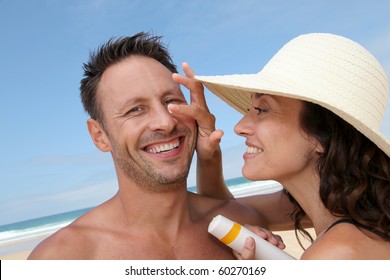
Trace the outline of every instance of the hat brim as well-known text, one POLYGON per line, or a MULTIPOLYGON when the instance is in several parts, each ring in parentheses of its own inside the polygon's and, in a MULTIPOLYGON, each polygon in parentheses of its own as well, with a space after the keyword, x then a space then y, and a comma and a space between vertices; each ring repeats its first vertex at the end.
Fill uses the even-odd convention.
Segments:
POLYGON ((319 105, 331 111, 352 125, 375 144, 390 157, 390 141, 378 130, 366 125, 364 121, 357 119, 353 116, 345 112, 343 108, 347 104, 344 102, 327 102, 321 91, 315 92, 314 95, 312 90, 302 91, 302 86, 287 81, 283 82, 282 80, 277 81, 263 77, 259 80, 259 74, 243 74, 239 75, 207 76, 195 76, 195 79, 203 83, 205 87, 229 105, 244 115, 251 106, 251 95, 254 93, 261 93, 297 99, 314 103, 319 105))

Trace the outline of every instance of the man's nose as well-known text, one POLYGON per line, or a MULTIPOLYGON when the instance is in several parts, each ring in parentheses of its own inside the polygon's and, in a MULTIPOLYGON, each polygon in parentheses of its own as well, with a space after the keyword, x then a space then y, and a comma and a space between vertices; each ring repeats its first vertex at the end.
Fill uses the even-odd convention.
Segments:
POLYGON ((177 122, 177 119, 172 116, 169 112, 166 106, 160 105, 162 106, 158 106, 152 110, 152 112, 150 116, 151 120, 150 118, 149 126, 152 131, 156 131, 160 130, 165 131, 172 131, 175 126, 177 122))

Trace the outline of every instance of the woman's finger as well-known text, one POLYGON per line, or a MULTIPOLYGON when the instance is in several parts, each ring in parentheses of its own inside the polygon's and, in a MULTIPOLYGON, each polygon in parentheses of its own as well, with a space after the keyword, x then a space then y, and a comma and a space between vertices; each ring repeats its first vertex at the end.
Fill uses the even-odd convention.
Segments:
POLYGON ((190 104, 195 105, 203 109, 204 110, 209 111, 206 102, 204 95, 204 88, 202 84, 200 82, 193 79, 194 75, 194 73, 187 63, 183 63, 183 69, 186 75, 187 76, 183 76, 177 73, 172 74, 172 78, 178 83, 182 85, 187 88, 190 92, 190 104))
POLYGON ((169 112, 176 114, 180 114, 195 119, 200 127, 207 127, 213 130, 214 130, 215 122, 215 117, 207 111, 203 110, 200 108, 196 106, 192 105, 185 105, 169 104, 168 107, 169 112))
POLYGON ((255 255, 256 245, 254 239, 251 237, 246 237, 244 245, 243 250, 241 254, 241 258, 245 260, 253 260, 255 259, 255 255))

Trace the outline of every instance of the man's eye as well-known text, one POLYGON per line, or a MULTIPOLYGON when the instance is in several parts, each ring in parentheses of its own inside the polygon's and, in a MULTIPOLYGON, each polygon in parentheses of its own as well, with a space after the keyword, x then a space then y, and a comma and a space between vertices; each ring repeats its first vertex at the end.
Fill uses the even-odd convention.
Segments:
POLYGON ((142 110, 141 107, 135 107, 131 108, 131 109, 127 111, 127 114, 136 113, 141 111, 142 110))
POLYGON ((167 106, 169 104, 173 104, 171 103, 175 104, 179 104, 184 102, 183 101, 176 99, 168 99, 164 101, 164 105, 167 106))

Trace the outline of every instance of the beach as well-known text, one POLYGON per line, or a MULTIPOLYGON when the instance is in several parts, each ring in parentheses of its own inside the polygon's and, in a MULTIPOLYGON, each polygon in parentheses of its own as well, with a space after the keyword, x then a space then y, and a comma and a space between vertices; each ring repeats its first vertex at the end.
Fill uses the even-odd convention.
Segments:
POLYGON ((10 255, 1 256, 0 259, 3 260, 26 260, 31 251, 27 250, 29 251, 25 251, 9 254, 10 255))
POLYGON ((43 240, 49 236, 51 234, 48 234, 50 233, 38 236, 25 240, 9 244, 3 245, 0 248, 2 253, 0 255, 0 260, 26 260, 29 255, 34 248, 43 240))

